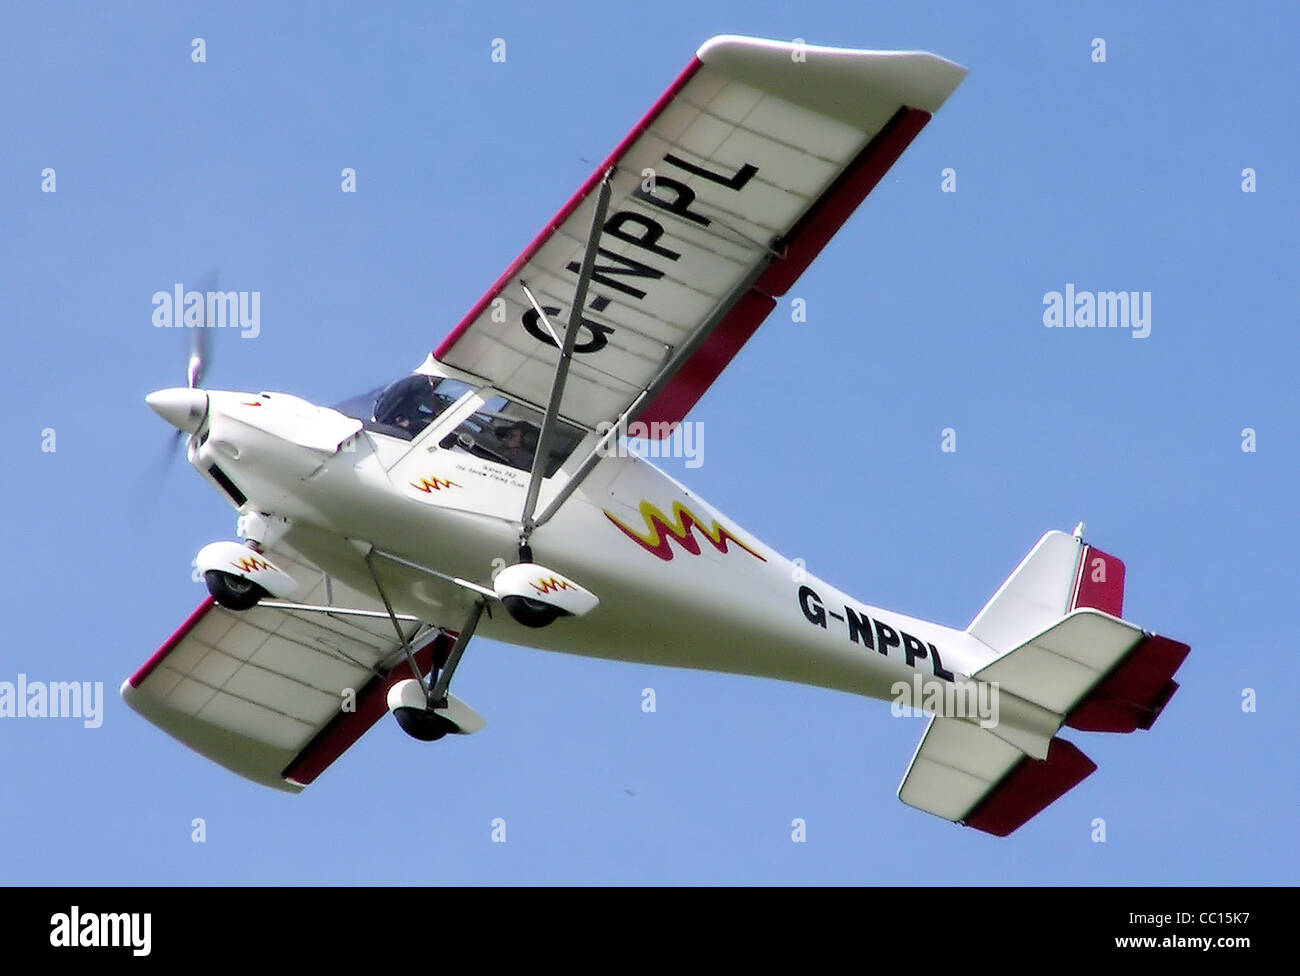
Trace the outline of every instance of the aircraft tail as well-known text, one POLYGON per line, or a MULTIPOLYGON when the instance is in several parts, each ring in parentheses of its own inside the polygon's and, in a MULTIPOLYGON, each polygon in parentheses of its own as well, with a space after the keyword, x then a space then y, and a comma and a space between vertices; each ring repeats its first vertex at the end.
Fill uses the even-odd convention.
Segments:
POLYGON ((1082 524, 1073 536, 1059 531, 1051 531, 1045 534, 969 625, 968 632, 993 649, 1009 652, 1057 622, 1073 610, 1083 607, 1095 608, 1118 618, 1122 616, 1125 574, 1125 567, 1122 561, 1082 541, 1082 524))
POLYGON ((1046 534, 973 620, 967 632, 1001 654, 971 678, 997 687, 1000 717, 995 725, 977 725, 960 718, 933 717, 898 791, 904 803, 999 836, 1009 834, 1091 774, 1097 767, 1078 748, 1055 734, 1064 725, 1083 731, 1129 732, 1150 728, 1178 687, 1172 677, 1189 652, 1188 646, 1147 632, 1122 618, 1124 566, 1120 560, 1082 541, 1082 525, 1073 536, 1058 531, 1046 534))

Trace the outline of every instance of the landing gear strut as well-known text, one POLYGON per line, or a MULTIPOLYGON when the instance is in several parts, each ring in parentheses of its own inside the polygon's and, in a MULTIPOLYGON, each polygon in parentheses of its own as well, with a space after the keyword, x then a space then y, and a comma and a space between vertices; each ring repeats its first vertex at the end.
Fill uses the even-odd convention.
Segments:
POLYGON ((474 732, 481 722, 472 711, 449 695, 449 686, 456 669, 486 607, 487 600, 480 596, 474 603, 440 669, 435 658, 427 677, 423 677, 414 653, 373 565, 371 549, 365 558, 368 569, 405 653, 413 678, 397 682, 388 690, 387 703, 399 725, 407 734, 422 741, 435 741, 449 734, 474 732))

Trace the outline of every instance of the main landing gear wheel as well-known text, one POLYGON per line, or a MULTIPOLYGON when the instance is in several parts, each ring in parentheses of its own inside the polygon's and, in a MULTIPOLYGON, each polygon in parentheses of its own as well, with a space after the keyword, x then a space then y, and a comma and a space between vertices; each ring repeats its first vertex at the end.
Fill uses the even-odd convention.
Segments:
POLYGON ((565 612, 559 607, 523 596, 515 595, 507 595, 500 599, 513 619, 524 626, 539 628, 549 625, 565 612))
MULTIPOLYGON (((436 741, 450 734, 469 734, 483 727, 483 721, 477 714, 449 694, 449 685, 457 667, 487 605, 487 600, 481 597, 475 601, 440 667, 437 652, 433 656, 427 678, 421 675, 421 668, 408 638, 402 628, 388 596, 373 565, 374 547, 365 556, 366 565, 404 653, 412 677, 398 681, 389 687, 385 702, 403 731, 417 740, 436 741)), ((445 633, 437 630, 439 637, 445 633)))
POLYGON ((220 606, 233 611, 245 611, 251 609, 263 598, 268 595, 268 591, 255 582, 239 576, 219 570, 209 570, 203 574, 209 593, 220 606))
POLYGON ((393 714, 402 730, 415 739, 423 741, 435 741, 449 734, 458 734, 462 731, 459 726, 449 719, 428 708, 410 707, 393 708, 393 714))

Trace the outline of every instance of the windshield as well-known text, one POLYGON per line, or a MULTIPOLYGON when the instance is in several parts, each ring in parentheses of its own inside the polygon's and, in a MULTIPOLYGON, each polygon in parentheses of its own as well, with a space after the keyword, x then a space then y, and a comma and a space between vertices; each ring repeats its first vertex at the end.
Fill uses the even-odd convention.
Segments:
POLYGON ((361 421, 367 429, 409 440, 415 437, 448 408, 472 389, 468 384, 458 380, 416 373, 403 377, 389 385, 349 399, 334 408, 340 412, 361 421))

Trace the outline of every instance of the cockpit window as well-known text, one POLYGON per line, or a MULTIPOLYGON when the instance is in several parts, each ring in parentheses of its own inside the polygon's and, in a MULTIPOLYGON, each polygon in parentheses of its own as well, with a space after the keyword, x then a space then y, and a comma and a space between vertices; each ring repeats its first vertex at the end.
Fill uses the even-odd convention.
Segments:
POLYGON ((466 384, 458 380, 415 374, 391 384, 374 403, 374 423, 394 428, 413 438, 449 407, 472 389, 466 384))
POLYGON ((398 380, 388 386, 346 401, 335 408, 346 415, 360 419, 368 429, 409 440, 417 435, 447 409, 473 388, 459 380, 416 373, 398 380))
MULTIPOLYGON (((499 395, 488 400, 440 443, 442 447, 461 451, 527 472, 531 472, 539 440, 543 415, 533 408, 499 395)), ((582 429, 559 420, 543 472, 544 477, 551 477, 567 459, 584 435, 582 429)))
MULTIPOLYGON (((475 388, 459 380, 417 373, 404 377, 387 386, 347 400, 334 408, 345 415, 361 420, 367 429, 407 440, 413 439, 443 413, 475 388)), ((494 395, 439 442, 441 448, 464 453, 531 473, 544 415, 534 408, 501 395, 494 395)), ((543 474, 550 478, 568 458, 586 433, 582 429, 559 420, 543 474)))

